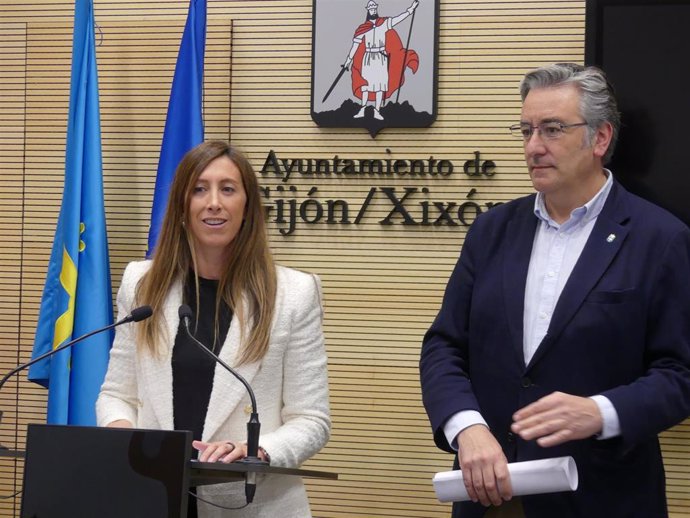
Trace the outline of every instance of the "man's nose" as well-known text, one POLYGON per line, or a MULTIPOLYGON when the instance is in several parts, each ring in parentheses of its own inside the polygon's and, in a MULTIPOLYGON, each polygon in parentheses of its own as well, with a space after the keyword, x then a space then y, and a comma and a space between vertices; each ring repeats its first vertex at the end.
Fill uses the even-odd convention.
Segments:
POLYGON ((544 151, 545 147, 544 139, 538 129, 534 129, 529 137, 524 141, 524 145, 525 153, 528 154, 540 153, 544 151))

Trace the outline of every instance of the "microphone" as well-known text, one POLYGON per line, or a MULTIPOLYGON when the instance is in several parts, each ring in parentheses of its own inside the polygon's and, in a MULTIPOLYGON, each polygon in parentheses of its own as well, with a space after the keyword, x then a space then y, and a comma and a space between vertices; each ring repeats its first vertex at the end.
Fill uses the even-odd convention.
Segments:
MULTIPOLYGON (((110 325, 94 330, 41 355, 24 364, 20 365, 4 376, 0 382, 0 390, 9 378, 15 374, 37 363, 94 335, 111 329, 123 324, 131 322, 138 322, 150 317, 153 312, 151 306, 141 306, 131 311, 131 313, 124 318, 110 325)), ((0 421, 2 417, 2 411, 0 411, 0 421)), ((0 445, 0 449, 6 447, 0 445)))
POLYGON ((146 319, 152 316, 153 312, 152 308, 150 306, 146 305, 135 308, 132 310, 130 314, 124 318, 113 325, 113 327, 126 323, 132 322, 138 322, 146 319))
POLYGON ((120 325, 134 321, 138 322, 149 318, 153 312, 151 306, 142 306, 136 308, 128 315, 122 319, 110 325, 94 330, 60 346, 47 352, 40 356, 24 364, 20 365, 13 370, 6 374, 0 382, 0 389, 11 376, 41 361, 94 335, 114 328, 120 325))
MULTIPOLYGON (((253 390, 247 381, 236 371, 222 360, 214 353, 193 336, 189 328, 192 315, 192 310, 188 305, 184 304, 179 307, 178 313, 180 320, 184 325, 185 330, 190 339, 205 353, 222 366, 243 384, 251 400, 252 410, 247 426, 247 456, 238 463, 267 465, 268 463, 260 459, 258 455, 260 428, 256 400, 253 390)), ((256 472, 248 470, 245 474, 245 493, 247 504, 252 503, 256 488, 256 472)))

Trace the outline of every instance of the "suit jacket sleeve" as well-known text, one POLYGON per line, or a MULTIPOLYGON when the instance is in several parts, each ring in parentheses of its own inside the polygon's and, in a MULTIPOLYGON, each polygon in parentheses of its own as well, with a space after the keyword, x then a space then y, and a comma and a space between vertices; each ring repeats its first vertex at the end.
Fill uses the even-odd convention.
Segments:
MULTIPOLYGON (((108 369, 96 404, 97 422, 98 426, 105 426, 114 421, 124 419, 137 426, 138 396, 136 369, 136 356, 135 323, 118 326, 110 353, 108 369)), ((126 269, 117 296, 117 305, 118 319, 123 318, 129 314, 133 308, 135 288, 137 283, 141 276, 141 266, 147 263, 141 262, 129 264, 126 269)))
POLYGON ((646 440, 685 419, 690 411, 690 230, 686 227, 675 234, 669 241, 665 249, 659 252, 660 259, 655 271, 647 272, 651 276, 653 288, 648 303, 646 327, 647 331, 645 352, 647 369, 640 377, 631 383, 601 393, 611 400, 619 415, 624 443, 630 445, 646 440))
POLYGON ((289 330, 287 349, 284 354, 283 385, 283 403, 281 411, 282 425, 273 431, 261 435, 260 443, 270 455, 272 465, 297 467, 319 451, 328 441, 331 426, 328 397, 327 360, 322 326, 323 312, 321 301, 321 287, 318 277, 293 271, 288 281, 291 285, 289 299, 282 301, 288 306, 286 326, 289 330))
POLYGON ((469 343, 469 322, 474 281, 477 267, 481 260, 481 251, 478 246, 477 237, 480 233, 481 218, 479 217, 467 233, 460 257, 448 282, 441 308, 435 320, 425 335, 423 342, 420 363, 420 372, 423 402, 430 420, 437 446, 449 452, 453 451, 443 432, 444 423, 456 413, 465 410, 480 410, 469 379, 468 347, 469 343))

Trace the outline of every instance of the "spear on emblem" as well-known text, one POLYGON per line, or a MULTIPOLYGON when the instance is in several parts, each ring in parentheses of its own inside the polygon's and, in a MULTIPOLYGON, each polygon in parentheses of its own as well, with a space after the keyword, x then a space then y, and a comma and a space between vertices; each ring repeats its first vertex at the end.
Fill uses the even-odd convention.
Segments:
MULTIPOLYGON (((410 44, 411 36, 415 17, 416 11, 416 7, 412 13, 411 18, 410 27, 407 40, 405 47, 404 57, 402 66, 398 91, 396 95, 396 104, 398 103, 402 87, 405 69, 407 62, 408 51, 410 44)), ((419 4, 419 0, 415 3, 419 4)))

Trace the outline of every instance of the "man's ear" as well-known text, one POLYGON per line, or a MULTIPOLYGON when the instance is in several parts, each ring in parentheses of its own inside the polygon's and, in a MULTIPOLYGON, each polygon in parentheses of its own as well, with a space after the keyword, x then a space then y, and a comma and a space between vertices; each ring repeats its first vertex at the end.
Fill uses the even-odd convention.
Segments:
POLYGON ((593 151, 595 156, 602 158, 606 153, 611 143, 613 135, 613 126, 608 122, 603 122, 596 131, 593 142, 593 151))

